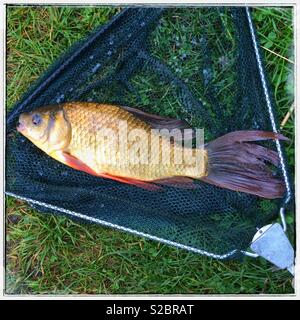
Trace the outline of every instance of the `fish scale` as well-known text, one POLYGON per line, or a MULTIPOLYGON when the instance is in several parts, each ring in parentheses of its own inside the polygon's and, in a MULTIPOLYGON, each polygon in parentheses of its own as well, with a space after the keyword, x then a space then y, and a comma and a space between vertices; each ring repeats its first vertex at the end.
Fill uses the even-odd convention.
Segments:
MULTIPOLYGON (((171 162, 167 164, 160 163, 152 165, 150 157, 151 152, 150 148, 151 128, 148 124, 135 117, 129 112, 119 107, 110 105, 91 103, 66 103, 63 107, 67 117, 72 125, 72 137, 69 149, 70 153, 80 159, 97 173, 106 172, 118 176, 123 176, 141 180, 153 180, 173 176, 190 176, 190 166, 183 164, 175 164, 171 162), (127 132, 129 133, 136 129, 142 130, 147 134, 148 148, 143 148, 140 157, 148 159, 148 164, 130 164, 130 162, 125 165, 120 165, 121 161, 119 152, 116 155, 116 164, 103 164, 99 155, 105 155, 108 159, 113 156, 110 151, 112 147, 112 141, 100 141, 97 137, 97 128, 107 128, 114 131, 117 137, 119 121, 125 121, 127 125, 127 132)), ((162 159, 162 150, 164 143, 170 142, 161 137, 159 145, 159 159, 162 159)), ((179 146, 172 144, 170 146, 170 156, 171 160, 175 151, 179 146)), ((132 142, 128 141, 128 153, 134 145, 135 141, 132 142)), ((203 176, 203 172, 199 171, 198 177, 203 176)))

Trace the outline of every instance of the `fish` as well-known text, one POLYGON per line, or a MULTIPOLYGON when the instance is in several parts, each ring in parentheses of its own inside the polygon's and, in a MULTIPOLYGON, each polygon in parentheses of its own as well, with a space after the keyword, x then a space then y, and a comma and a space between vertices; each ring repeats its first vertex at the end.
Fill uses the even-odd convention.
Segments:
POLYGON ((54 159, 74 169, 82 171, 88 174, 117 181, 152 191, 161 191, 164 185, 173 187, 194 189, 199 187, 197 180, 223 188, 251 194, 268 199, 282 198, 285 192, 285 181, 273 175, 272 166, 279 167, 280 161, 277 152, 253 142, 268 140, 289 140, 279 133, 257 130, 245 130, 230 132, 207 143, 203 142, 195 147, 191 142, 195 140, 195 131, 183 120, 170 118, 152 114, 130 107, 90 102, 67 102, 62 104, 44 106, 30 112, 20 114, 17 131, 27 138, 37 147, 54 159), (174 133, 169 136, 164 130, 174 133), (184 154, 189 156, 182 160, 184 154), (167 149, 169 155, 164 154, 167 149))

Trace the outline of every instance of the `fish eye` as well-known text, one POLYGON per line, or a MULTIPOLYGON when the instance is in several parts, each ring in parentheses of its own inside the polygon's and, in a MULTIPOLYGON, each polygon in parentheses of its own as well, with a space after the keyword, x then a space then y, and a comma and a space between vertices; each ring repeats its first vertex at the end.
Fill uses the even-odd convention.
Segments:
POLYGON ((42 117, 38 114, 33 114, 32 119, 32 123, 37 126, 41 124, 42 120, 42 117))

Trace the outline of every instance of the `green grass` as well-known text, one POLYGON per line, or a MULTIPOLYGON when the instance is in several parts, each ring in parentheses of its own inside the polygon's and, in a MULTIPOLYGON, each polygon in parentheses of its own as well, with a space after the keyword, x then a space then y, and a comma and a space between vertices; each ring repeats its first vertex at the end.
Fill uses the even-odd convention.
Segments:
MULTIPOLYGON (((291 10, 276 8, 272 9, 258 8, 256 10, 255 19, 261 44, 263 48, 269 79, 272 85, 276 103, 278 108, 279 119, 283 120, 293 103, 294 95, 294 63, 293 65, 294 57, 293 32, 293 28, 291 10), (291 62, 287 61, 288 58, 291 62)), ((286 149, 289 163, 294 172, 295 161, 294 154, 294 137, 295 133, 294 118, 294 114, 291 115, 281 132, 291 139, 290 143, 286 145, 286 149)))
MULTIPOLYGON (((264 260, 247 258, 241 263, 234 261, 222 262, 100 226, 80 224, 66 218, 41 214, 30 208, 26 203, 7 197, 6 202, 7 241, 6 262, 6 292, 12 294, 98 294, 177 293, 202 294, 233 293, 254 294, 261 293, 276 294, 293 292, 292 281, 287 271, 274 271, 272 266, 264 260)), ((49 65, 75 41, 83 37, 96 26, 107 22, 115 13, 119 12, 119 8, 81 8, 29 7, 9 7, 7 14, 7 108, 10 109, 34 80, 46 70, 49 65)), ((254 12, 254 20, 257 27, 267 65, 267 71, 274 90, 280 121, 284 118, 293 101, 292 71, 294 65, 283 58, 293 60, 293 46, 292 13, 290 9, 270 8, 257 8, 254 12)), ((185 62, 177 57, 194 49, 189 47, 180 47, 178 55, 166 45, 166 51, 153 53, 168 64, 174 72, 179 72, 181 78, 198 82, 190 77, 191 68, 196 68, 199 61, 194 55, 185 62), (189 64, 187 68, 182 68, 184 62, 189 64)), ((183 21, 175 17, 170 25, 162 25, 161 31, 156 34, 157 41, 163 41, 174 27, 181 38, 197 32, 199 19, 189 19, 183 21)), ((293 115, 282 130, 291 140, 287 148, 288 160, 293 171, 294 165, 294 120, 293 115)), ((135 80, 145 104, 152 108, 153 112, 163 112, 152 100, 146 100, 151 80, 146 79, 142 82, 135 80)), ((170 108, 164 111, 166 115, 173 116, 179 112, 179 102, 170 97, 170 108)), ((293 216, 290 212, 288 217, 289 227, 293 226, 293 216)), ((221 94, 228 95, 229 91, 225 88, 221 94)), ((228 40, 232 36, 228 30, 228 40)), ((219 74, 220 82, 223 74, 219 74)))

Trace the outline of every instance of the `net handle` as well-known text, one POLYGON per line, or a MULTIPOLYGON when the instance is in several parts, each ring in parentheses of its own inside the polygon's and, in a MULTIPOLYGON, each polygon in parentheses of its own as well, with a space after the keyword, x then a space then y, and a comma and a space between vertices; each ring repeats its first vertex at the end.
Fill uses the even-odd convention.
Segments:
MULTIPOLYGON (((275 120, 274 111, 270 97, 268 89, 267 82, 264 69, 263 69, 261 56, 259 51, 258 44, 255 32, 255 29, 252 20, 249 7, 245 8, 250 31, 252 41, 259 72, 260 77, 263 88, 264 94, 269 115, 273 132, 278 133, 278 131, 275 120)), ((280 165, 286 188, 286 193, 281 205, 279 214, 284 232, 286 230, 285 210, 287 205, 290 201, 292 197, 292 194, 288 175, 284 158, 281 144, 277 138, 275 142, 280 161, 280 165)))

